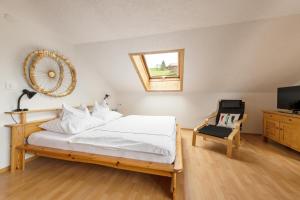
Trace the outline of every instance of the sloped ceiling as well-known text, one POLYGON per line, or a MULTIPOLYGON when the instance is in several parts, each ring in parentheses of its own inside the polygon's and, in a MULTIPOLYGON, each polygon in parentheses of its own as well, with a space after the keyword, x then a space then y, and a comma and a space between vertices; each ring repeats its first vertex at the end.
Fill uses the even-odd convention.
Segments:
POLYGON ((81 43, 112 40, 164 33, 198 28, 226 24, 291 15, 300 13, 300 0, 226 0, 222 1, 216 0, 20 0, 0 0, 0 12, 4 12, 48 29, 56 33, 70 43, 81 43))
POLYGON ((208 0, 117 0, 0 0, 0 17, 7 18, 6 12, 10 18, 17 18, 35 25, 39 28, 43 27, 48 31, 53 32, 67 42, 75 44, 80 56, 90 65, 118 91, 123 92, 145 92, 127 54, 142 51, 169 50, 167 49, 185 48, 184 92, 273 92, 277 87, 293 84, 300 81, 300 0, 228 0, 224 1, 208 0))
POLYGON ((145 92, 129 58, 128 53, 147 51, 163 50, 181 48, 185 48, 184 88, 184 92, 274 92, 278 86, 283 86, 293 84, 300 81, 300 15, 296 15, 287 17, 226 25, 203 28, 199 29, 139 38, 95 43, 76 46, 81 56, 87 59, 116 90, 122 92, 145 92))

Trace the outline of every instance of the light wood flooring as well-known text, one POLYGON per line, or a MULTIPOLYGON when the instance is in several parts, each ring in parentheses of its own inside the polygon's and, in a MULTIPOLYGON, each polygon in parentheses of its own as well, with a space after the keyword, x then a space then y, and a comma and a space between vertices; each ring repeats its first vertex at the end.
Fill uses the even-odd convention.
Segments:
MULTIPOLYGON (((226 149, 224 145, 208 141, 203 141, 201 138, 197 139, 197 146, 193 148, 191 144, 192 136, 191 132, 185 130, 182 135, 183 139, 184 173, 178 177, 178 199, 195 200, 254 200, 293 200, 300 199, 300 154, 287 148, 272 142, 264 143, 260 136, 242 135, 241 149, 233 151, 233 160, 225 156, 226 149)), ((58 200, 62 199, 79 200, 87 199, 92 200, 120 200, 126 199, 149 200, 170 199, 169 187, 171 179, 161 177, 113 169, 94 165, 78 163, 43 158, 39 158, 27 164, 24 172, 20 171, 13 174, 7 173, 0 174, 0 199, 11 200, 58 200)))

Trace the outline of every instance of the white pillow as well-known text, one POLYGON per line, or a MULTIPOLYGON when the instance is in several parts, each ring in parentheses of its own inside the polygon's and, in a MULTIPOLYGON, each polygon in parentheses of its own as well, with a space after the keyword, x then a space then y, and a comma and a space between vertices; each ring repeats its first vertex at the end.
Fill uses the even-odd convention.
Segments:
POLYGON ((101 120, 91 116, 86 106, 80 106, 79 109, 74 108, 71 106, 64 104, 63 103, 63 108, 61 117, 53 120, 51 120, 40 125, 40 127, 46 130, 59 133, 68 134, 76 134, 81 132, 104 124, 104 121, 101 120))
POLYGON ((92 116, 100 119, 106 122, 108 122, 117 119, 121 118, 123 115, 120 113, 114 111, 110 111, 108 106, 104 100, 103 102, 100 106, 97 101, 95 103, 92 114, 92 116))
POLYGON ((85 105, 81 105, 79 108, 75 108, 67 104, 63 104, 62 107, 62 118, 66 115, 75 115, 79 117, 89 117, 90 115, 90 113, 88 109, 85 105))
POLYGON ((99 110, 97 111, 92 113, 92 116, 100 119, 106 122, 107 122, 121 118, 123 116, 122 114, 115 111, 102 111, 104 110, 100 111, 99 110))
POLYGON ((217 125, 217 126, 230 128, 234 128, 234 123, 239 120, 240 114, 233 114, 225 113, 221 113, 220 116, 219 121, 217 125))
POLYGON ((77 134, 93 128, 100 126, 105 124, 106 123, 102 120, 91 116, 87 118, 81 118, 77 116, 68 116, 67 118, 63 118, 61 121, 61 125, 65 133, 72 134, 77 134))
POLYGON ((72 134, 76 134, 95 127, 99 126, 104 124, 104 121, 91 116, 87 108, 80 110, 72 107, 65 104, 63 104, 63 115, 61 119, 61 126, 65 133, 72 134))
POLYGON ((39 126, 41 128, 46 129, 44 130, 60 133, 65 133, 62 127, 61 126, 61 120, 60 118, 56 118, 56 119, 51 120, 44 123, 39 126))
MULTIPOLYGON (((88 113, 90 114, 89 110, 85 104, 81 104, 78 108, 73 108, 73 107, 66 104, 63 104, 63 106, 67 107, 69 110, 73 110, 74 111, 74 109, 78 110, 74 112, 76 112, 79 110, 86 112, 84 113, 88 113)), ((63 113, 64 109, 62 109, 59 114, 58 116, 60 117, 58 118, 62 118, 64 113, 64 111, 63 113)))

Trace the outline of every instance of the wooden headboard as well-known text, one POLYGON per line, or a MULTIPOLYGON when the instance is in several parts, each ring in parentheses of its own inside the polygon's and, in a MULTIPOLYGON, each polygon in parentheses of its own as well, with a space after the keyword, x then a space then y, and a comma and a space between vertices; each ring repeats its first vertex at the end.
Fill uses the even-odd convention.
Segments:
POLYGON ((43 130, 43 129, 39 127, 41 124, 50 120, 55 119, 55 118, 56 117, 42 120, 38 120, 24 123, 20 123, 5 125, 5 127, 8 127, 12 129, 12 132, 16 131, 17 132, 25 138, 25 139, 31 135, 32 133, 43 130))
MULTIPOLYGON (((38 126, 42 125, 41 124, 50 120, 54 119, 58 116, 62 109, 60 108, 53 108, 51 109, 42 109, 25 111, 17 112, 5 112, 5 114, 8 114, 14 116, 18 116, 20 120, 18 123, 5 125, 5 127, 6 127, 10 128, 11 132, 11 171, 13 171, 17 169, 20 169, 21 165, 20 164, 20 159, 25 157, 21 155, 22 151, 19 151, 18 147, 23 146, 26 142, 27 144, 27 138, 32 134, 39 131, 44 130, 38 126), (30 121, 28 121, 28 115, 32 114, 35 113, 52 113, 56 114, 56 117, 45 119, 30 121)), ((93 106, 87 106, 90 110, 93 106)))

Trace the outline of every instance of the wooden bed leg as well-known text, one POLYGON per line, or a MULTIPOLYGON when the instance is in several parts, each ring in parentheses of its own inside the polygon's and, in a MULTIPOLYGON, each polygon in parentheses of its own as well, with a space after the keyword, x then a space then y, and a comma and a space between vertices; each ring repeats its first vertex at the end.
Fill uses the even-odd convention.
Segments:
POLYGON ((21 149, 23 150, 20 150, 20 162, 19 160, 20 164, 20 169, 23 170, 25 169, 25 150, 21 149))
POLYGON ((233 140, 229 139, 227 141, 227 156, 230 158, 232 158, 232 141, 233 140))
POLYGON ((195 146, 196 142, 196 134, 197 133, 193 132, 192 145, 193 146, 195 146))
POLYGON ((11 155, 10 160, 11 158, 10 165, 10 172, 13 173, 15 172, 17 165, 17 155, 19 154, 17 154, 15 149, 12 149, 11 151, 11 155))
POLYGON ((175 173, 173 173, 171 183, 171 187, 172 199, 175 200, 176 200, 176 187, 177 179, 176 181, 177 177, 177 174, 175 173))
MULTIPOLYGON (((21 150, 16 147, 20 146, 24 144, 24 128, 21 126, 15 126, 17 127, 12 127, 11 132, 11 170, 12 174, 16 170, 21 168, 22 160, 23 159, 25 159, 25 152, 23 156, 21 150)), ((24 116, 23 117, 24 119, 24 116)))

